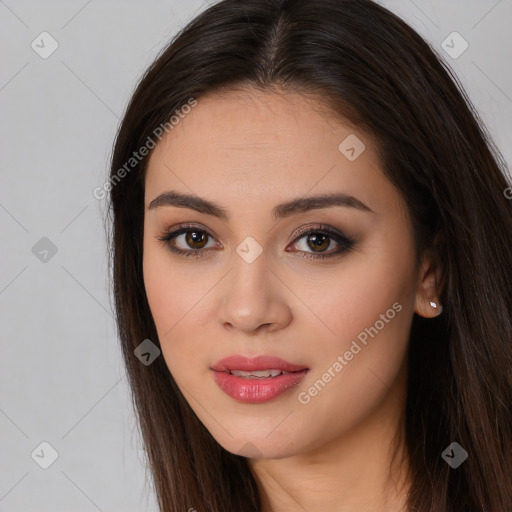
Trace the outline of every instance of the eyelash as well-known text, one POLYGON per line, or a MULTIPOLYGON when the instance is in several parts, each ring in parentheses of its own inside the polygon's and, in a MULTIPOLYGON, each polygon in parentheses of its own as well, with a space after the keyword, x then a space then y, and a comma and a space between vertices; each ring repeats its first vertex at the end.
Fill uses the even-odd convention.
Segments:
MULTIPOLYGON (((355 241, 349 237, 336 231, 325 225, 319 225, 315 227, 304 228, 297 233, 293 242, 295 242, 311 234, 317 234, 326 235, 338 243, 341 247, 333 252, 327 253, 309 253, 304 251, 300 251, 305 259, 317 260, 340 255, 352 249, 355 243, 355 241)), ((193 232, 205 234, 209 237, 214 238, 207 231, 196 226, 192 225, 184 225, 177 229, 165 231, 160 235, 155 238, 164 243, 173 253, 187 257, 201 258, 205 256, 206 249, 199 249, 184 250, 172 246, 171 241, 182 234, 193 232)))

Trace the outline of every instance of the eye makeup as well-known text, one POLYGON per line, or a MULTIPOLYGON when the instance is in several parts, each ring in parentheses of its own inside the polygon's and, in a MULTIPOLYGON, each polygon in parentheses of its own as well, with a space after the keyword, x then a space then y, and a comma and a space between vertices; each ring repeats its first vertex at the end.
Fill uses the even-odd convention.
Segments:
MULTIPOLYGON (((340 231, 325 224, 319 224, 314 226, 309 225, 299 229, 294 234, 292 246, 303 239, 306 239, 307 247, 312 248, 312 252, 301 250, 295 251, 287 247, 286 252, 298 252, 306 259, 314 260, 334 257, 342 255, 353 248, 355 244, 355 240, 340 231), (327 241, 326 249, 334 243, 339 245, 337 249, 327 252, 326 251, 316 252, 314 248, 322 249, 327 241), (313 243, 313 248, 308 244, 313 243)), ((209 238, 213 239, 212 235, 202 227, 192 224, 185 224, 173 229, 166 229, 155 238, 165 244, 171 252, 179 256, 196 258, 198 259, 207 255, 213 248, 205 248, 209 238), (182 244, 189 245, 190 249, 181 248, 176 245, 176 240, 183 236, 182 244), (193 244, 204 244, 200 247, 193 248, 193 244)))

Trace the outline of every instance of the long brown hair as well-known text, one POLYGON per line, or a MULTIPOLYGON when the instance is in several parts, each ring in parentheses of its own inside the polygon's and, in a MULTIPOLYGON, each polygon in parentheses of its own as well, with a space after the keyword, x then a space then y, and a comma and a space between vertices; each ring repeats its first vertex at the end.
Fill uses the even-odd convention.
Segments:
POLYGON ((512 512, 512 202, 503 195, 508 185, 505 164, 458 80, 434 49, 397 16, 370 0, 224 0, 203 11, 177 34, 146 72, 131 98, 116 138, 111 164, 109 213, 112 217, 110 245, 114 299, 120 340, 136 410, 161 511, 260 511, 257 486, 246 458, 230 453, 218 444, 194 414, 161 357, 147 367, 134 356, 134 349, 146 338, 160 345, 144 289, 142 266, 144 183, 147 157, 131 161, 134 152, 155 138, 155 130, 191 99, 209 92, 255 87, 263 90, 275 87, 312 94, 342 118, 368 130, 377 141, 384 172, 406 200, 413 223, 418 256, 432 250, 443 271, 442 314, 431 321, 414 314, 410 338, 408 391, 406 407, 406 445, 410 462, 412 483, 408 497, 409 512, 512 512), (470 454, 457 470, 445 463, 440 453, 455 440, 470 454))

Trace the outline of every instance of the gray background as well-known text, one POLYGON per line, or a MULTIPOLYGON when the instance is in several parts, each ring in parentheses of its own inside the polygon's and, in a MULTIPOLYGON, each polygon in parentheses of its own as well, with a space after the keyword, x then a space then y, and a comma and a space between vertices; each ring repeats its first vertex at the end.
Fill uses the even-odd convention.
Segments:
MULTIPOLYGON (((111 146, 121 114, 141 73, 175 32, 207 5, 205 1, 110 1, 90 0, 54 1, 0 0, 0 37, 2 64, 0 71, 0 178, 0 223, 1 227, 0 308, 1 350, 0 373, 0 511, 105 511, 157 511, 151 484, 145 480, 143 451, 135 422, 117 340, 107 282, 107 259, 103 223, 105 202, 93 198, 92 190, 105 182, 111 146), (38 37, 46 30, 60 45, 46 60, 31 48, 32 40, 48 49, 50 41, 38 37), (39 443, 47 441, 60 455, 47 470, 36 463, 50 462, 50 451, 39 443), (47 237, 58 251, 42 253, 49 244, 47 237)), ((510 166, 512 158, 512 66, 510 57, 512 46, 512 0, 392 0, 381 2, 407 21, 442 52, 459 77, 510 166), (456 59, 445 54, 441 43, 455 30, 470 44, 467 50, 456 59)))

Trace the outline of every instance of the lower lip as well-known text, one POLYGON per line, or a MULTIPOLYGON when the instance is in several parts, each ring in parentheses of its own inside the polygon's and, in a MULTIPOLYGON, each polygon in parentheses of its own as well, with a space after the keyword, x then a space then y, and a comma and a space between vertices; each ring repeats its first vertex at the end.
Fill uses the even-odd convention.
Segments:
POLYGON ((225 371, 213 371, 215 380, 217 384, 227 395, 240 402, 251 404, 263 403, 274 399, 286 392, 286 391, 300 383, 308 372, 308 368, 301 371, 293 372, 275 377, 262 379, 251 379, 235 376, 225 371))

